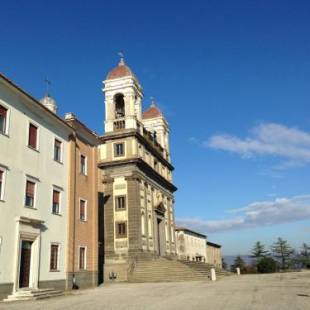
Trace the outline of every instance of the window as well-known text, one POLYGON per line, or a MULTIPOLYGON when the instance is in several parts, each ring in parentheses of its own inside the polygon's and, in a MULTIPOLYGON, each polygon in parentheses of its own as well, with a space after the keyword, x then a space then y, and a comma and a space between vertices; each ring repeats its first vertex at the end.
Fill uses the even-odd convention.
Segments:
POLYGON ((118 196, 116 197, 115 198, 115 202, 116 210, 125 210, 126 208, 126 196, 118 196))
POLYGON ((7 118, 8 110, 4 107, 1 105, 0 106, 0 133, 5 134, 7 133, 7 118))
POLYGON ((26 183, 26 189, 25 202, 25 206, 32 208, 34 207, 35 189, 35 183, 31 181, 27 180, 26 183))
POLYGON ((84 247, 80 247, 79 250, 79 269, 81 270, 85 270, 86 268, 86 248, 84 247))
POLYGON ((87 175, 87 160, 86 156, 82 155, 80 155, 80 173, 84 175, 87 175))
POLYGON ((53 190, 53 196, 52 200, 53 198, 52 205, 52 213, 55 214, 59 214, 60 212, 60 192, 56 190, 53 190))
POLYGON ((126 224, 125 222, 118 222, 120 223, 116 223, 116 238, 125 238, 127 237, 126 224))
POLYGON ((58 271, 58 267, 59 251, 59 245, 57 244, 51 244, 50 261, 50 271, 58 271))
POLYGON ((62 153, 61 155, 62 147, 62 142, 56 139, 55 138, 54 145, 54 160, 58 162, 61 162, 62 158, 62 153))
POLYGON ((117 143, 115 144, 114 145, 114 155, 115 157, 120 156, 124 156, 124 143, 117 143))
POLYGON ((81 199, 80 200, 80 220, 82 221, 86 221, 86 201, 81 199))
POLYGON ((38 129, 35 125, 31 124, 29 126, 28 144, 28 146, 34 149, 37 149, 37 133, 38 129))
POLYGON ((4 171, 0 170, 0 200, 3 200, 4 192, 4 171))

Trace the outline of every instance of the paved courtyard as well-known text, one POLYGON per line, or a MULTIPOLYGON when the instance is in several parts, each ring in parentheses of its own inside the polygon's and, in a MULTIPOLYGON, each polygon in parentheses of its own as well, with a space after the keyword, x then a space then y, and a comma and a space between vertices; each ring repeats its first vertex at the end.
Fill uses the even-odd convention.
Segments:
POLYGON ((0 302, 0 309, 11 310, 36 310, 40 309, 49 310, 68 309, 72 310, 77 309, 87 310, 92 309, 154 309, 158 310, 173 309, 202 309, 219 310, 223 309, 236 310, 253 310, 257 309, 266 310, 271 309, 288 310, 301 309, 306 310, 310 309, 310 272, 262 275, 245 275, 228 277, 216 282, 192 282, 170 283, 126 284, 120 284, 108 285, 94 289, 80 291, 72 295, 38 301, 31 301, 5 304, 0 302))

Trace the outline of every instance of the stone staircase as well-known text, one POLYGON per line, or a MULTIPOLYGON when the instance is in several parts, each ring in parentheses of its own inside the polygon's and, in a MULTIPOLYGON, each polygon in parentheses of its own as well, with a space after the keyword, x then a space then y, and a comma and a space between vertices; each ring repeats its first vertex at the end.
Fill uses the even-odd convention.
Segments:
POLYGON ((186 265, 179 261, 175 260, 171 260, 166 258, 160 257, 161 258, 149 259, 143 259, 137 260, 135 264, 131 270, 128 275, 128 282, 136 282, 134 283, 142 282, 167 282, 190 281, 204 281, 208 280, 208 275, 186 265))
POLYGON ((214 266, 210 264, 201 262, 185 261, 179 261, 181 262, 185 265, 203 274, 210 279, 211 277, 211 268, 215 268, 217 278, 221 278, 227 276, 232 275, 232 273, 214 266))
POLYGON ((7 302, 16 301, 35 300, 49 298, 57 296, 61 296, 65 293, 62 291, 51 289, 22 289, 10 295, 5 299, 2 301, 7 302))

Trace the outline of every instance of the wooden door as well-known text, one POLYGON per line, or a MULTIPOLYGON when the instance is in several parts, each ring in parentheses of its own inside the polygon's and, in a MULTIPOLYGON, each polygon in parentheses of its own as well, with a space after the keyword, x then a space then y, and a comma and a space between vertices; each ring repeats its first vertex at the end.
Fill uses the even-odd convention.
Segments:
POLYGON ((19 280, 19 286, 20 288, 29 287, 30 272, 31 262, 31 250, 32 242, 23 240, 22 242, 21 249, 20 267, 19 280))

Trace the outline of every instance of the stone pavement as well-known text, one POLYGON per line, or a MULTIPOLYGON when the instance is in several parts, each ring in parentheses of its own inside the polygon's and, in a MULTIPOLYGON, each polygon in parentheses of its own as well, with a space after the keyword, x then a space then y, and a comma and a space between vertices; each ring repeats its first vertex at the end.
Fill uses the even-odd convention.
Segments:
POLYGON ((297 309, 304 310, 310 310, 310 271, 280 274, 260 275, 246 275, 226 277, 216 282, 189 282, 122 284, 114 284, 92 289, 78 291, 72 295, 65 296, 39 301, 31 301, 5 304, 0 302, 0 310, 7 310, 52 310, 67 309, 71 310, 124 309, 145 309, 150 310, 181 309, 240 310, 246 309, 251 310, 293 310, 297 309))

